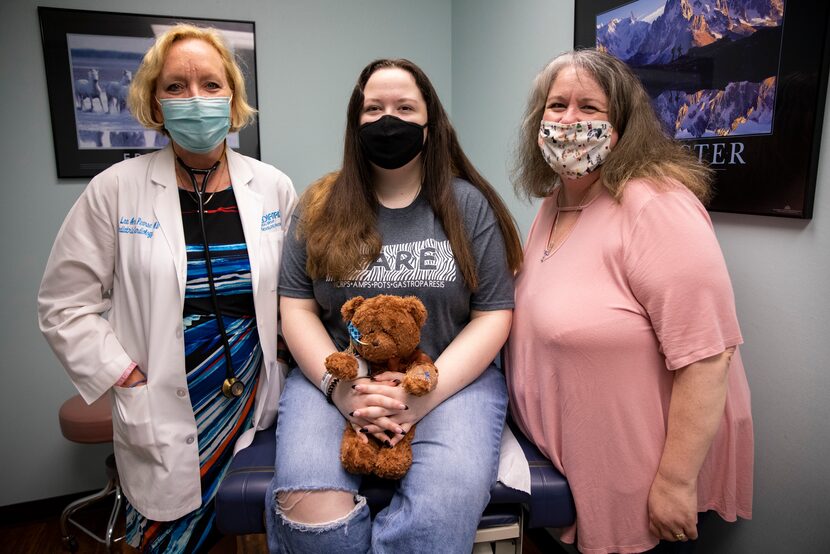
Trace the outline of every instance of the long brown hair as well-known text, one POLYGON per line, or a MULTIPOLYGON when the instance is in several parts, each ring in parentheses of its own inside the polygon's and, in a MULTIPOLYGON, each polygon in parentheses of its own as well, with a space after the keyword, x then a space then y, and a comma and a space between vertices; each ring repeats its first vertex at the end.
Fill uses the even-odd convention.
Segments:
POLYGON ((468 235, 458 208, 452 185, 453 177, 465 179, 481 192, 494 210, 506 247, 508 265, 516 272, 522 261, 522 251, 516 225, 509 211, 496 191, 476 170, 463 152, 447 115, 431 83, 422 70, 410 61, 403 59, 379 59, 368 64, 360 74, 348 104, 343 163, 340 171, 326 176, 312 185, 302 196, 302 218, 299 229, 307 244, 307 272, 311 278, 346 279, 379 257, 382 244, 376 225, 378 202, 374 192, 371 167, 359 139, 360 118, 364 101, 363 91, 371 75, 379 69, 392 68, 403 69, 412 75, 425 101, 428 119, 428 135, 421 155, 422 171, 422 190, 444 229, 465 283, 471 291, 477 288, 478 278, 468 235))
POLYGON ((609 54, 594 49, 584 49, 565 53, 553 59, 535 78, 529 98, 519 137, 514 183, 517 192, 527 197, 547 197, 560 180, 543 158, 538 145, 539 128, 550 88, 562 69, 570 67, 583 71, 599 84, 607 98, 609 121, 619 134, 619 140, 601 167, 600 179, 605 187, 619 200, 628 181, 638 178, 646 179, 658 186, 667 180, 674 180, 686 186, 705 204, 710 198, 712 170, 700 162, 665 134, 653 109, 651 101, 640 81, 627 65, 609 54))

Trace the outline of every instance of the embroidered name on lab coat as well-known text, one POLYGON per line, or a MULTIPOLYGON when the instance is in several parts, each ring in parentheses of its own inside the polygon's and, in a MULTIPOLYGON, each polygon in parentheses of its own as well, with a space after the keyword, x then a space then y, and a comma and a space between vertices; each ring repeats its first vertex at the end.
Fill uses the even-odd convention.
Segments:
POLYGON ((148 221, 144 220, 140 217, 121 217, 119 221, 119 233, 126 234, 142 235, 148 238, 152 238, 155 230, 159 228, 160 225, 158 221, 148 221))

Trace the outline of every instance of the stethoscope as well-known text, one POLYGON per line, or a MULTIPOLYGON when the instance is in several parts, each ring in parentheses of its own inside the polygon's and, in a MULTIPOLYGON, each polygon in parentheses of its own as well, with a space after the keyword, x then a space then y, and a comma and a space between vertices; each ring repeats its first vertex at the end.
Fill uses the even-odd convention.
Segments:
POLYGON ((244 391, 244 383, 236 378, 233 367, 230 346, 220 309, 216 290, 208 238, 207 237, 204 219, 204 206, 203 197, 210 177, 219 166, 221 158, 210 167, 205 169, 189 167, 177 154, 176 159, 178 163, 185 171, 189 177, 194 191, 198 199, 198 208, 199 220, 205 255, 206 268, 210 293, 223 345, 226 364, 226 378, 222 385, 222 392, 226 398, 240 397, 244 391), (203 176, 202 185, 200 190, 196 179, 196 175, 203 176))

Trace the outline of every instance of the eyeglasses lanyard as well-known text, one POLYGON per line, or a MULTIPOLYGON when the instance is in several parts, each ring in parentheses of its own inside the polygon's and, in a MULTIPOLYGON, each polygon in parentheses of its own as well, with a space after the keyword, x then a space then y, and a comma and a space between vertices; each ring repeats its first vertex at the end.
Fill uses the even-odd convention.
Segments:
POLYGON ((176 156, 177 163, 185 170, 191 181, 192 187, 198 198, 198 213, 205 254, 205 259, 209 288, 214 310, 216 314, 217 324, 223 344, 226 367, 226 378, 222 384, 222 393, 229 398, 240 397, 244 391, 244 383, 236 379, 232 362, 231 351, 218 300, 212 268, 210 249, 205 227, 203 195, 205 193, 208 181, 213 172, 219 167, 220 161, 205 169, 193 168, 187 165, 180 157, 176 156), (200 191, 197 183, 196 175, 204 176, 200 191))

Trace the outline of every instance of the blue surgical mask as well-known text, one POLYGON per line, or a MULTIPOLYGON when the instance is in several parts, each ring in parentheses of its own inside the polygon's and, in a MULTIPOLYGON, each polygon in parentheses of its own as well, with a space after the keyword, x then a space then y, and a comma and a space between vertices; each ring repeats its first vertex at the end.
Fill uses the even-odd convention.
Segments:
POLYGON ((167 98, 159 99, 164 120, 164 126, 175 143, 191 153, 206 153, 211 151, 219 145, 227 136, 230 126, 230 111, 231 97, 218 97, 214 98, 198 97, 189 98, 167 98))

